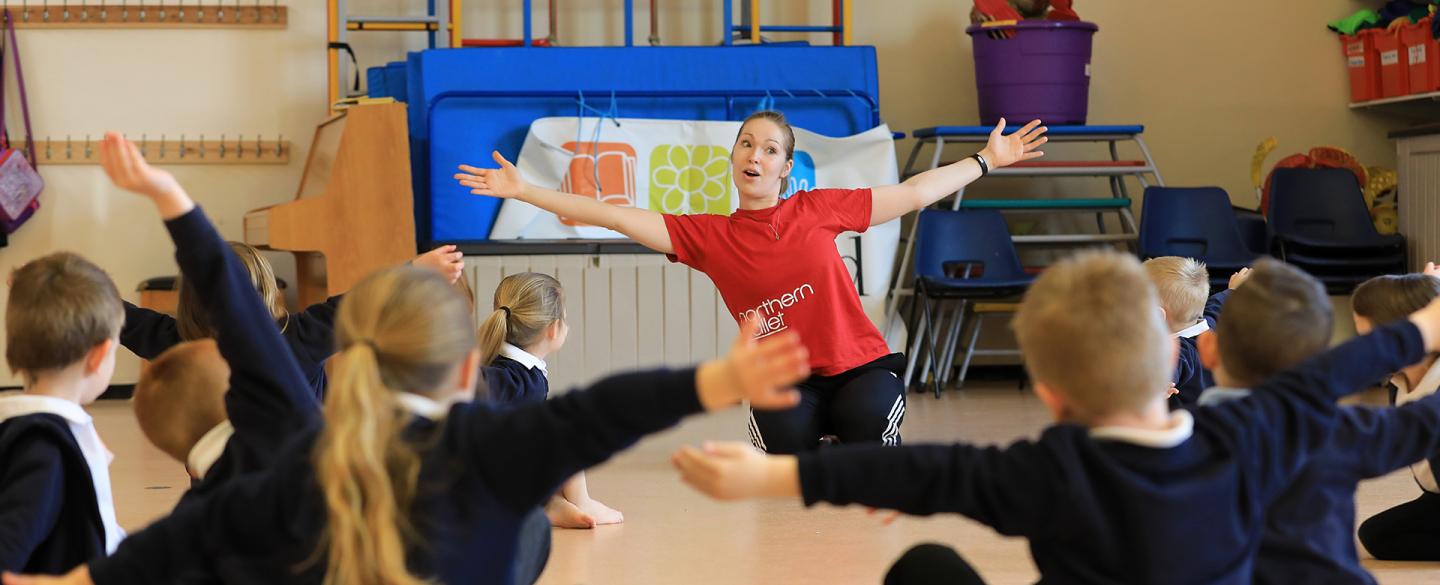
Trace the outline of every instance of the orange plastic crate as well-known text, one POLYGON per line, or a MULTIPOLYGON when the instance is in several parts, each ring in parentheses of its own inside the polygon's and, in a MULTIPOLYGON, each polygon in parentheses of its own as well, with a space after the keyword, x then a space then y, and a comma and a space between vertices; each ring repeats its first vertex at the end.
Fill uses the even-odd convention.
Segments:
POLYGON ((1381 84, 1381 97, 1386 98, 1403 96, 1410 94, 1409 81, 1409 67, 1405 50, 1401 43, 1399 34, 1380 30, 1375 30, 1374 42, 1379 58, 1379 65, 1381 84))
POLYGON ((1380 79, 1377 53, 1374 40, 1376 30, 1366 30, 1354 35, 1341 35, 1342 47, 1346 59, 1350 82, 1352 102, 1362 102, 1380 98, 1380 79))
POLYGON ((1408 68, 1408 82, 1409 93, 1416 94, 1440 90, 1440 54, 1436 54, 1439 48, 1431 32, 1431 18, 1427 17, 1416 23, 1402 27, 1399 36, 1406 55, 1408 68))

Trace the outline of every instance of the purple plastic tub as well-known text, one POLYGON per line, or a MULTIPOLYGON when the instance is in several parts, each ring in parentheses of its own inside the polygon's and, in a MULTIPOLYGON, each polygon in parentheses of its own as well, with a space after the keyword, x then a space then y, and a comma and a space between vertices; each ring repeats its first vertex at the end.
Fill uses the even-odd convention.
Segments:
POLYGON ((986 27, 972 25, 965 30, 973 39, 980 119, 983 125, 995 125, 1002 116, 1011 124, 1022 124, 1038 118, 1048 125, 1084 125, 1087 117, 1092 39, 1099 26, 1089 22, 1025 20, 1013 25, 986 27), (1010 38, 996 39, 987 34, 996 31, 1011 32, 1010 38))

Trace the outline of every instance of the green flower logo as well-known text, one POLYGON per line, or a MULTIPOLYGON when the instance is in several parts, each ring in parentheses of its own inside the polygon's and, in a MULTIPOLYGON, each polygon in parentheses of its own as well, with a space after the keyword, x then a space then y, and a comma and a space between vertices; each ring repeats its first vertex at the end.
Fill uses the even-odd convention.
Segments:
POLYGON ((732 211, 729 189, 730 164, 728 151, 720 146, 660 145, 652 151, 650 158, 651 176, 649 190, 649 206, 652 210, 667 214, 708 213, 727 215, 732 211))

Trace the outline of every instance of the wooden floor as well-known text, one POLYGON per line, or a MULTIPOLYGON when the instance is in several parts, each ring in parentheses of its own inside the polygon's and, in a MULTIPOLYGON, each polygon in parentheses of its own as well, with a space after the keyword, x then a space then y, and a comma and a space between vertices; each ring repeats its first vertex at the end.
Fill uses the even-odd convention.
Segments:
MULTIPOLYGON (((691 420, 671 432, 651 438, 589 474, 592 495, 625 513, 626 523, 588 531, 556 530, 550 563, 540 582, 545 585, 752 584, 878 584, 890 562, 912 544, 929 541, 955 545, 992 584, 1033 583, 1037 576, 1023 540, 1000 537, 987 528, 960 517, 904 518, 887 527, 861 510, 824 507, 806 510, 797 502, 777 501, 723 504, 706 500, 682 485, 669 467, 668 456, 678 445, 709 439, 743 440, 744 414, 738 410, 691 420)), ((939 400, 925 395, 912 395, 903 429, 906 442, 965 440, 986 443, 1000 443, 1035 435, 1049 421, 1037 399, 1008 386, 949 393, 939 400)), ((132 531, 168 511, 188 483, 182 469, 143 441, 125 402, 106 401, 91 407, 106 441, 117 456, 112 469, 119 520, 132 531)), ((1357 505, 1361 519, 1419 494, 1407 470, 1361 485, 1357 505)), ((1440 564, 1366 562, 1382 585, 1440 583, 1440 564)))

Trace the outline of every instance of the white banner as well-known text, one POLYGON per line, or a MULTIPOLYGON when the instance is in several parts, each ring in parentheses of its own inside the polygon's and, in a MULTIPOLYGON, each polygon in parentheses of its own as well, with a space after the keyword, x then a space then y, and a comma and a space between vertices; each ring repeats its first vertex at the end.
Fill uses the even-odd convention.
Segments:
MULTIPOLYGON (((529 183, 615 204, 646 208, 665 213, 732 213, 739 199, 731 177, 729 150, 739 131, 740 122, 558 117, 537 119, 530 128, 516 165, 529 183)), ((818 188, 857 188, 898 183, 898 173, 891 130, 883 125, 852 137, 832 138, 796 128, 795 162, 784 198, 797 191, 818 188)), ((899 220, 873 227, 858 238, 851 232, 837 237, 837 247, 855 275, 858 244, 863 272, 863 305, 878 323, 898 244, 899 220)), ((505 200, 491 234, 491 239, 612 239, 625 237, 608 229, 580 224, 519 201, 505 200)))

